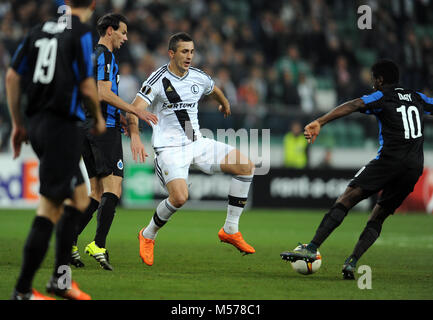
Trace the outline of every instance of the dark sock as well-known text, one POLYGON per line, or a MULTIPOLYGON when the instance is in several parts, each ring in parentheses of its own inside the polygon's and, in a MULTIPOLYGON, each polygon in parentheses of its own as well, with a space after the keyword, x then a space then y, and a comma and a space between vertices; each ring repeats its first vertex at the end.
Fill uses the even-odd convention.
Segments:
POLYGON ((54 225, 48 218, 37 216, 34 220, 23 251, 23 259, 21 271, 17 282, 16 289, 19 293, 27 293, 31 291, 33 278, 44 258, 48 249, 50 239, 54 225))
POLYGON ((311 242, 307 245, 306 249, 312 252, 316 253, 318 248, 317 245, 311 242))
POLYGON ((357 260, 359 260, 363 254, 370 248, 380 235, 382 226, 379 222, 375 221, 369 221, 361 234, 352 254, 352 258, 353 257, 357 260))
POLYGON ((58 277, 64 274, 65 271, 58 273, 59 267, 65 265, 69 265, 71 257, 71 250, 78 222, 82 213, 80 211, 73 207, 65 205, 63 214, 56 226, 56 244, 55 263, 54 276, 58 277))
POLYGON ((348 209, 340 203, 336 203, 324 217, 320 224, 312 241, 311 242, 317 249, 335 229, 341 224, 348 212, 348 209))
POLYGON ((119 199, 115 194, 106 192, 102 195, 101 199, 101 203, 98 209, 97 222, 97 228, 95 238, 95 242, 97 246, 101 248, 105 248, 106 240, 109 231, 115 214, 115 209, 119 200, 119 199))
POLYGON ((90 197, 90 202, 84 213, 81 214, 80 217, 77 227, 77 230, 76 235, 74 239, 74 245, 78 244, 77 243, 78 237, 86 227, 91 220, 95 211, 98 209, 100 203, 96 200, 90 197))

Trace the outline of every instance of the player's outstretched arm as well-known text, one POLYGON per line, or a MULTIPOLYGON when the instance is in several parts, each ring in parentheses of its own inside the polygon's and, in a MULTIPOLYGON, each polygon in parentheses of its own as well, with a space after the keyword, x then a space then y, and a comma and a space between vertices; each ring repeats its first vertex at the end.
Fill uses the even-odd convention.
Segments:
POLYGON ((110 81, 106 81, 98 80, 97 84, 98 86, 98 92, 100 100, 106 102, 111 105, 115 106, 116 108, 120 109, 129 113, 133 113, 135 115, 139 118, 145 121, 150 125, 150 121, 155 124, 157 123, 157 117, 153 114, 144 109, 138 107, 134 105, 128 103, 124 101, 114 93, 111 89, 112 84, 110 81))
POLYGON ((27 141, 27 133, 22 121, 22 118, 20 110, 20 99, 21 95, 20 82, 21 76, 13 68, 9 68, 6 74, 6 84, 5 82, 6 89, 7 101, 10 114, 12 122, 11 142, 13 150, 13 159, 15 159, 20 155, 22 143, 27 141))
POLYGON ((221 89, 216 86, 215 85, 213 90, 209 95, 219 103, 218 110, 224 114, 224 118, 227 118, 231 113, 230 104, 228 100, 225 96, 221 89))
POLYGON ((101 134, 105 132, 106 128, 105 121, 102 114, 95 81, 93 77, 89 77, 85 79, 80 83, 80 91, 83 98, 83 102, 86 108, 91 114, 94 121, 92 133, 97 134, 101 134))
POLYGON ((307 139, 309 143, 314 143, 314 142, 319 134, 322 126, 332 121, 345 116, 361 109, 365 107, 364 101, 359 98, 344 103, 338 106, 326 114, 305 126, 304 131, 304 135, 306 139, 307 139))
MULTIPOLYGON (((145 149, 144 145, 141 140, 139 130, 139 120, 137 116, 132 113, 127 113, 127 118, 130 136, 131 140, 130 145, 133 158, 135 162, 139 162, 144 163, 148 155, 145 149)), ((149 105, 142 99, 135 98, 132 105, 144 110, 149 105)))

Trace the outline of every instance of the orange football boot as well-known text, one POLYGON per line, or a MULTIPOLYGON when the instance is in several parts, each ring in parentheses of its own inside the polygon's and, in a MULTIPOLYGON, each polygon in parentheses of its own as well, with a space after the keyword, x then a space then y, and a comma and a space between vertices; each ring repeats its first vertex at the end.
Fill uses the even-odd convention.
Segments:
POLYGON ((234 234, 227 234, 224 230, 224 228, 220 228, 222 229, 218 232, 218 236, 221 241, 224 242, 231 244, 236 247, 239 251, 245 254, 251 254, 255 253, 255 249, 253 247, 246 243, 242 236, 243 235, 239 232, 238 232, 234 234))
POLYGON ((139 232, 138 236, 140 248, 139 249, 140 256, 143 262, 150 266, 152 266, 154 261, 154 248, 155 240, 150 239, 146 238, 142 235, 144 228, 139 231, 139 232))
POLYGON ((76 282, 72 280, 71 283, 71 288, 69 289, 59 289, 56 284, 52 279, 48 284, 47 287, 47 292, 69 300, 91 300, 91 296, 81 290, 76 282))
POLYGON ((55 300, 57 299, 47 296, 46 296, 37 291, 38 290, 32 289, 32 294, 30 298, 30 300, 55 300))

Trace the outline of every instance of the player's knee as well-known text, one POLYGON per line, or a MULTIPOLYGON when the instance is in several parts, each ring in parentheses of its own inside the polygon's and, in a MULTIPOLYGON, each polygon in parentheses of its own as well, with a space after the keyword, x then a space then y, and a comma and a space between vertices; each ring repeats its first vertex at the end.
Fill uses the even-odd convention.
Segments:
POLYGON ((248 163, 244 164, 240 164, 238 167, 237 174, 240 175, 252 175, 254 174, 255 166, 250 159, 249 161, 248 159, 248 163))
POLYGON ((73 208, 74 207, 79 211, 83 213, 84 212, 85 212, 90 203, 90 198, 88 197, 84 197, 86 198, 79 199, 73 204, 73 208))
POLYGON ((179 208, 181 207, 187 202, 188 198, 188 192, 176 192, 176 193, 170 196, 169 199, 170 202, 174 207, 179 208))

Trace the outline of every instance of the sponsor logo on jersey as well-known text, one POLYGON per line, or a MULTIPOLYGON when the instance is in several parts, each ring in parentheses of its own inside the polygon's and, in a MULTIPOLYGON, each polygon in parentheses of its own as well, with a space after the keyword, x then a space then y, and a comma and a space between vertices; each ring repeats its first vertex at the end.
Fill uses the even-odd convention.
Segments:
POLYGON ((167 103, 165 102, 162 106, 163 110, 165 108, 178 110, 183 109, 190 109, 194 108, 197 104, 198 103, 186 103, 182 102, 176 103, 167 103))
POLYGON ((104 68, 105 69, 105 73, 109 73, 110 71, 110 67, 111 69, 110 64, 106 64, 104 68))

